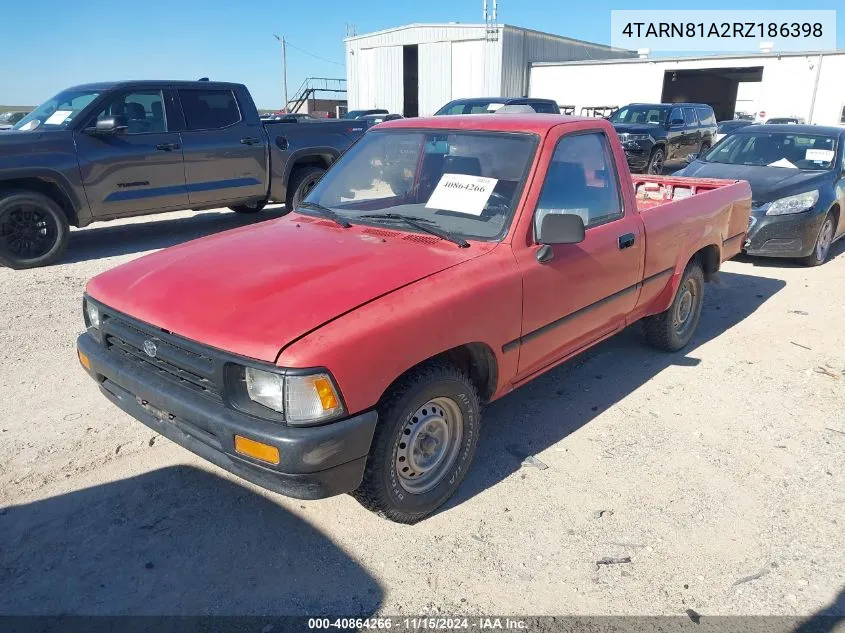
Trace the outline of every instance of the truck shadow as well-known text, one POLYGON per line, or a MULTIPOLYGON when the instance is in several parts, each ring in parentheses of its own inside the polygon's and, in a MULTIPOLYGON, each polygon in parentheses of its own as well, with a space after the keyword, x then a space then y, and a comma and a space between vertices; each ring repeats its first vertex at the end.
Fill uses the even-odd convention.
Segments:
POLYGON ((179 465, 0 511, 0 614, 31 615, 316 615, 336 614, 368 616, 380 606, 384 593, 376 579, 313 526, 255 492, 197 468, 179 465))
POLYGON ((66 253, 58 263, 75 263, 103 258, 144 252, 164 248, 223 231, 279 218, 285 214, 284 207, 270 207, 256 214, 239 214, 229 211, 217 211, 201 212, 194 216, 169 219, 157 219, 150 218, 146 221, 115 225, 97 224, 71 232, 66 253))
POLYGON ((703 311, 696 333, 687 348, 677 353, 661 353, 648 348, 643 339, 641 324, 636 324, 490 405, 484 413, 477 453, 466 479, 444 510, 469 499, 498 483, 520 469, 525 458, 539 453, 556 444, 635 391, 646 386, 649 381, 669 366, 697 366, 701 361, 695 355, 696 349, 735 326, 786 285, 784 281, 742 274, 721 272, 719 284, 707 284, 703 311))
POLYGON ((842 630, 841 626, 845 619, 845 588, 843 588, 831 604, 809 617, 793 630, 793 633, 832 633, 837 630, 842 630))

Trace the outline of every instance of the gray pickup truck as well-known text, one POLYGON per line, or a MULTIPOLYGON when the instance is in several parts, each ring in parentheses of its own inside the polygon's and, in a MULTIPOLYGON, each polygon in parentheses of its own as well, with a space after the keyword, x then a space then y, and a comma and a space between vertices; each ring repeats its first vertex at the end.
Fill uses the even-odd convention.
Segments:
POLYGON ((202 81, 137 81, 88 84, 69 88, 48 100, 0 136, 0 264, 16 269, 39 267, 58 260, 66 248, 70 224, 81 228, 93 222, 178 210, 228 207, 239 213, 257 213, 269 202, 284 202, 289 209, 297 205, 339 155, 367 130, 365 125, 358 121, 262 122, 248 90, 242 84, 202 81))

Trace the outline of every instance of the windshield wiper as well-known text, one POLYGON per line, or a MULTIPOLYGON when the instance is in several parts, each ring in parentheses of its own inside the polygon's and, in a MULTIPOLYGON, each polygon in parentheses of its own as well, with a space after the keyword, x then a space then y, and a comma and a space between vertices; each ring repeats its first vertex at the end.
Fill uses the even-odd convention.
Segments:
POLYGON ((353 225, 343 217, 328 207, 316 203, 308 202, 300 202, 298 206, 307 209, 315 211, 321 215, 333 221, 344 228, 349 228, 353 225))
POLYGON ((419 230, 441 238, 454 243, 462 248, 466 248, 470 246, 469 242, 445 230, 430 225, 435 223, 431 219, 415 216, 409 216, 393 213, 376 213, 374 214, 364 214, 356 217, 360 219, 380 221, 397 221, 402 222, 419 230))

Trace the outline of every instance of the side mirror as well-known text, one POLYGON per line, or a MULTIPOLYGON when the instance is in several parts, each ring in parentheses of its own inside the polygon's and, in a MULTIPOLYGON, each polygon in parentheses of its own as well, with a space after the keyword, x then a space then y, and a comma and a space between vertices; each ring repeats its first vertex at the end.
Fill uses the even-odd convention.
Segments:
POLYGON ((585 228, 583 220, 579 215, 551 212, 544 215, 537 233, 537 241, 543 245, 562 244, 571 244, 583 242, 585 235, 585 228))
POLYGON ((125 133, 128 129, 126 117, 122 115, 114 115, 114 116, 99 118, 96 122, 95 127, 86 130, 89 134, 96 135, 115 135, 125 133))
POLYGON ((679 127, 684 125, 685 123, 684 119, 671 119, 669 123, 670 128, 671 127, 679 127))

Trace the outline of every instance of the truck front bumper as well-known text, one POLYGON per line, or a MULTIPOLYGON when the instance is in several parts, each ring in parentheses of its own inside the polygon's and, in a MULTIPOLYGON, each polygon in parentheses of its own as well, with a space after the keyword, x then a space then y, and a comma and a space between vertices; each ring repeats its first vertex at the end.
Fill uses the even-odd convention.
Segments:
POLYGON ((260 419, 237 411, 129 363, 108 351, 86 332, 78 338, 77 349, 88 360, 86 370, 98 383, 103 394, 118 407, 162 435, 222 468, 259 486, 287 496, 304 499, 317 499, 352 491, 360 485, 377 420, 376 412, 372 411, 317 427, 293 427, 260 419), (277 448, 281 463, 273 465, 236 453, 234 445, 235 434, 277 448))

